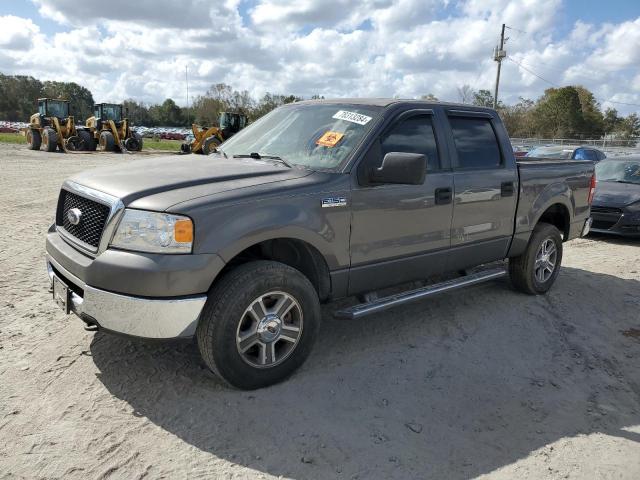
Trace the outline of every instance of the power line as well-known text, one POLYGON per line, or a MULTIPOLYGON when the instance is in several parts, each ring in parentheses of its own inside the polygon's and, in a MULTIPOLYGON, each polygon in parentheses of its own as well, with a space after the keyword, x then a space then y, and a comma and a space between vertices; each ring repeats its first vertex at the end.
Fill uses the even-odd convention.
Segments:
POLYGON ((546 79, 523 65, 523 64, 517 61, 510 56, 507 56, 506 58, 516 64, 529 73, 533 75, 543 81, 553 86, 560 88, 560 86, 551 81, 546 79))
MULTIPOLYGON (((526 67, 520 62, 517 61, 510 56, 507 56, 506 58, 516 64, 529 73, 533 75, 543 81, 557 88, 562 88, 561 86, 541 76, 532 70, 526 67)), ((601 99, 594 96, 600 103, 610 103, 623 105, 627 106, 631 106, 640 107, 640 104, 625 102, 615 101, 610 99, 606 100, 601 99)))

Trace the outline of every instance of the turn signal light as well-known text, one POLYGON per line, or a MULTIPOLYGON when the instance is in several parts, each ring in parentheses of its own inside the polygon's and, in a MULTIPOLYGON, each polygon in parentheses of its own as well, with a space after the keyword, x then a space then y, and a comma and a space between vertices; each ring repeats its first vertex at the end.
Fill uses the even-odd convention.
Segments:
POLYGON ((175 221, 174 228, 174 237, 176 242, 184 243, 193 241, 193 224, 191 220, 187 219, 175 221))

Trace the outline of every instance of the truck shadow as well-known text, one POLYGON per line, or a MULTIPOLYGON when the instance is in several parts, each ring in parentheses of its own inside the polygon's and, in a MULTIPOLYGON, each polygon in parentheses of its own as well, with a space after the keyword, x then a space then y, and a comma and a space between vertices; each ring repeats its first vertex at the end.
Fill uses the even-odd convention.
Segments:
POLYGON ((512 291, 505 280, 443 296, 357 321, 334 320, 330 313, 337 305, 324 307, 321 337, 306 365, 286 382, 263 390, 244 392, 223 387, 204 367, 194 343, 144 343, 98 333, 90 347, 102 383, 115 396, 131 405, 135 412, 199 450, 261 472, 295 478, 470 478, 506 466, 563 438, 602 433, 640 443, 640 435, 624 428, 640 424, 640 339, 628 332, 640 331, 640 282, 573 268, 564 268, 553 290, 545 297, 530 297, 512 291))

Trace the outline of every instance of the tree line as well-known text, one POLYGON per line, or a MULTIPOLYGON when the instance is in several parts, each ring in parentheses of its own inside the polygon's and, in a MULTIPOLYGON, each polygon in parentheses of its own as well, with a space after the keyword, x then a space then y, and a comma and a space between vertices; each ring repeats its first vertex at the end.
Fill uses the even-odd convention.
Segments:
MULTIPOLYGON (((533 138, 599 139, 604 137, 625 140, 640 136, 640 119, 637 113, 632 113, 625 117, 618 114, 615 108, 607 108, 603 112, 599 103, 591 91, 581 86, 568 86, 557 88, 549 88, 536 101, 520 97, 518 102, 511 106, 498 101, 497 109, 511 138, 533 138)), ((493 107, 494 100, 493 95, 488 89, 475 91, 467 85, 458 88, 459 102, 481 106, 493 107)), ((422 98, 435 99, 430 93, 422 98)))
MULTIPOLYGON (((636 112, 623 117, 614 109, 608 108, 603 112, 595 96, 581 85, 547 89, 536 101, 521 97, 517 103, 510 105, 499 102, 497 109, 511 137, 592 139, 601 138, 606 135, 618 139, 629 139, 640 135, 640 119, 636 112)), ((193 123, 207 126, 216 125, 220 113, 226 111, 245 113, 251 122, 281 105, 302 100, 299 96, 268 93, 257 99, 251 96, 248 91, 239 91, 222 82, 211 86, 205 93, 194 98, 190 107, 179 107, 171 97, 160 104, 147 104, 131 99, 123 101, 129 119, 136 125, 186 127, 193 123)), ((70 100, 70 110, 79 123, 93 114, 94 97, 88 89, 73 82, 41 81, 30 76, 11 76, 0 74, 0 120, 25 121, 37 110, 37 97, 64 98, 70 100)), ((474 90, 466 84, 458 88, 459 102, 482 106, 493 107, 493 96, 489 90, 474 90)), ((438 100, 433 94, 427 94, 422 99, 438 100)), ((322 98, 316 95, 310 98, 322 98)))

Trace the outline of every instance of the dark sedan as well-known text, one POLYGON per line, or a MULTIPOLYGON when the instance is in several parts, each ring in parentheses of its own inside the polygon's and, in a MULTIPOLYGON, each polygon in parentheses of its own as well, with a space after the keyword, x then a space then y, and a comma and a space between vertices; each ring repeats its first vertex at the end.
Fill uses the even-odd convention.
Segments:
POLYGON ((640 156, 632 156, 628 157, 608 159, 600 162, 596 165, 596 172, 597 184, 591 210, 593 221, 591 231, 598 232, 640 237, 640 156))

